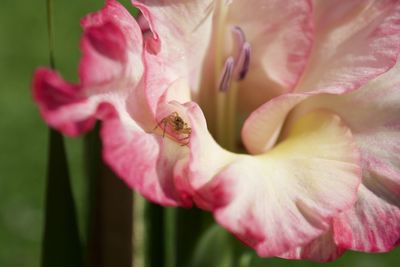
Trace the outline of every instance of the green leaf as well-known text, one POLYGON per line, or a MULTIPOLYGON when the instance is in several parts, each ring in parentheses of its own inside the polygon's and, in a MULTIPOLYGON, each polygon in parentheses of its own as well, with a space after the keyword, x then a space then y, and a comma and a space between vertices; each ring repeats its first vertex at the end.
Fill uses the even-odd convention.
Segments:
MULTIPOLYGON (((50 129, 49 138, 48 162, 45 207, 45 216, 42 249, 42 267, 51 267, 56 266, 61 267, 74 266, 76 267, 83 266, 83 259, 74 203, 71 187, 68 166, 65 149, 64 142, 62 135, 54 130, 50 129)), ((49 52, 50 66, 54 69, 55 65, 54 60, 54 49, 52 19, 52 0, 46 0, 48 32, 49 52)))
POLYGON ((232 239, 229 233, 220 227, 218 225, 214 224, 205 231, 198 243, 195 250, 191 261, 189 265, 191 267, 202 267, 206 266, 221 267, 228 267, 233 266, 234 254, 234 248, 232 244, 232 239))
POLYGON ((254 254, 249 252, 246 252, 242 254, 239 259, 239 265, 237 266, 242 267, 251 267, 252 261, 252 257, 253 259, 254 254))
POLYGON ((69 267, 71 266, 78 267, 83 265, 83 261, 81 247, 74 203, 72 194, 68 168, 63 138, 60 134, 53 130, 50 130, 50 134, 48 160, 47 181, 45 208, 45 222, 42 249, 42 266, 45 267, 69 267))

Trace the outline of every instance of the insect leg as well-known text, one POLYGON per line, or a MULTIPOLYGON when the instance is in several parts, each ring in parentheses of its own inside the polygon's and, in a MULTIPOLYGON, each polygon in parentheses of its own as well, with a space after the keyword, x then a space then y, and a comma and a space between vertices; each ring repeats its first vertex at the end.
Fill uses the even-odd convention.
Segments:
POLYGON ((162 135, 164 139, 165 136, 166 128, 168 121, 164 119, 163 119, 162 123, 164 124, 163 127, 163 135, 162 135))
POLYGON ((190 140, 190 135, 187 135, 186 137, 178 139, 179 142, 186 140, 188 141, 180 146, 184 146, 189 144, 190 140))

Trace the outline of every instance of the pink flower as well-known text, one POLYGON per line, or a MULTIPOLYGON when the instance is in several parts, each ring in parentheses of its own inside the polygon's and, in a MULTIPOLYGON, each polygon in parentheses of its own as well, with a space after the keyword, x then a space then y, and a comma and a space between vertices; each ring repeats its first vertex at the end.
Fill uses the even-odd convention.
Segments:
POLYGON ((35 73, 34 96, 47 123, 68 135, 78 135, 90 129, 97 118, 102 120, 103 155, 105 160, 126 183, 149 199, 163 205, 197 206, 213 212, 217 221, 244 242, 255 249, 259 255, 324 261, 333 260, 347 249, 370 252, 388 251, 396 246, 400 239, 400 104, 400 82, 396 63, 400 48, 400 2, 395 0, 367 1, 249 0, 134 1, 133 5, 141 10, 137 23, 116 0, 108 0, 102 10, 83 19, 82 54, 79 85, 70 85, 52 71, 40 69, 35 73), (238 125, 245 118, 240 139, 249 154, 240 154, 238 125))

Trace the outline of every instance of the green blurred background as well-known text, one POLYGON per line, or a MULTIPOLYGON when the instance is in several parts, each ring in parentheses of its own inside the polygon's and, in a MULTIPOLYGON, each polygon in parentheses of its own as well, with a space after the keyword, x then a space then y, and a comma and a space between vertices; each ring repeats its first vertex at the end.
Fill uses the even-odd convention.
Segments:
MULTIPOLYGON (((37 108, 32 101, 30 85, 33 71, 37 66, 45 66, 49 63, 45 0, 18 1, 2 0, 0 7, 0 130, 0 267, 39 266, 42 231, 47 150, 48 130, 40 118, 37 108)), ((79 24, 80 18, 89 12, 97 10, 103 5, 103 0, 54 0, 55 56, 56 67, 67 80, 77 81, 77 65, 79 58, 79 38, 81 30, 79 24)), ((82 138, 70 139, 66 139, 68 156, 71 170, 74 197, 77 207, 80 229, 83 242, 85 237, 87 206, 86 200, 87 182, 83 170, 82 138)), ((338 261, 325 265, 329 266, 397 266, 400 261, 400 248, 387 254, 365 254, 349 252, 338 261)), ((278 259, 253 260, 252 266, 305 266, 318 265, 303 261, 290 261, 278 259)), ((121 1, 126 7, 129 1, 121 1)))

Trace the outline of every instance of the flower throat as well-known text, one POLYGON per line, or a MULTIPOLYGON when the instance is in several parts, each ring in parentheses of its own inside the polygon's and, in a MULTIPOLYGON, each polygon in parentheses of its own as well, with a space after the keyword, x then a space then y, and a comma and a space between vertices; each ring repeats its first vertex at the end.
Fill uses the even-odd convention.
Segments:
MULTIPOLYGON (((233 25, 228 25, 227 18, 230 1, 217 1, 213 27, 214 29, 212 44, 211 43, 212 54, 213 82, 211 95, 214 100, 213 116, 216 118, 207 120, 215 125, 210 125, 210 130, 214 137, 221 146, 231 151, 238 151, 238 144, 237 140, 239 136, 236 123, 238 118, 237 107, 238 83, 245 78, 248 72, 251 58, 251 44, 247 42, 245 34, 239 26, 233 25), (230 43, 229 52, 226 51, 230 43)), ((208 102, 208 99, 203 102, 208 102)))

